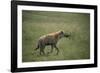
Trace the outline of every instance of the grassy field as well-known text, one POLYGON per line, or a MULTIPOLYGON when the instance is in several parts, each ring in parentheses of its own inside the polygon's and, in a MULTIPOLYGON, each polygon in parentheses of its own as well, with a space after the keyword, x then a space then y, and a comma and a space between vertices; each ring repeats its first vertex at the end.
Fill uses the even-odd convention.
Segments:
MULTIPOLYGON (((28 62, 43 61, 60 60, 74 60, 85 59, 89 59, 90 57, 90 15, 85 13, 75 13, 59 12, 52 12, 36 11, 25 11, 25 9, 22 13, 22 61, 24 62, 28 62), (34 49, 36 48, 37 41, 40 36, 53 32, 60 31, 58 30, 62 30, 66 32, 67 33, 71 33, 71 37, 67 39, 66 38, 62 38, 58 43, 57 45, 60 51, 61 52, 57 55, 55 54, 56 52, 55 48, 52 53, 48 55, 39 55, 39 51, 38 49, 35 53, 34 49), (34 54, 32 53, 33 51, 34 53, 34 54)), ((49 46, 48 45, 45 49, 46 54, 48 52, 49 52, 51 47, 49 46)))

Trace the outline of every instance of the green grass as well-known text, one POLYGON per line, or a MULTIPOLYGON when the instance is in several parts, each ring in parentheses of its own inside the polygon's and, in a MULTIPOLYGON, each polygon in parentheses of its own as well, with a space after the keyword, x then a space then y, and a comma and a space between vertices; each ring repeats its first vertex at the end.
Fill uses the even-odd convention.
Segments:
MULTIPOLYGON (((74 60, 85 59, 89 59, 90 57, 90 15, 85 13, 75 13, 59 12, 52 12, 36 11, 25 11, 25 9, 22 13, 22 61, 24 62, 28 62, 43 61, 60 60, 74 60), (39 55, 39 50, 35 52, 34 50, 36 47, 37 41, 40 36, 53 32, 60 31, 58 30, 62 30, 66 32, 67 33, 71 33, 71 37, 67 39, 65 38, 60 39, 57 45, 60 51, 61 52, 57 55, 55 55, 56 51, 55 49, 52 51, 54 52, 49 55, 39 55), (34 53, 34 54, 32 53, 33 51, 34 53)), ((50 52, 50 46, 47 46, 45 49, 46 54, 49 50, 50 52)))

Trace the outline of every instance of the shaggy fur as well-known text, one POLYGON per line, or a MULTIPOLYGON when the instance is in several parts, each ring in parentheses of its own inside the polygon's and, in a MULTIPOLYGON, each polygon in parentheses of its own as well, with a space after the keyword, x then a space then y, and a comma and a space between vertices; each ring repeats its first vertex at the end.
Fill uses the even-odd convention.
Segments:
POLYGON ((56 55, 57 54, 59 53, 59 50, 57 46, 56 45, 59 40, 63 37, 69 37, 69 35, 64 33, 63 31, 59 31, 57 32, 52 33, 45 35, 41 36, 38 41, 37 46, 38 47, 34 50, 36 50, 40 48, 40 55, 45 54, 44 50, 45 48, 45 46, 50 45, 51 47, 51 51, 48 53, 52 53, 53 52, 53 48, 55 48, 57 51, 56 55))

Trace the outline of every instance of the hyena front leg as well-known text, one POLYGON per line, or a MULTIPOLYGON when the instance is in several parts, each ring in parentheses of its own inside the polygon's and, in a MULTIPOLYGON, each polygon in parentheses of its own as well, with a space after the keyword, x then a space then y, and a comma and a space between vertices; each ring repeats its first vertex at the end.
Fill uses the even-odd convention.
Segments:
POLYGON ((59 51, 58 47, 55 45, 54 46, 57 51, 56 55, 58 55, 59 51))

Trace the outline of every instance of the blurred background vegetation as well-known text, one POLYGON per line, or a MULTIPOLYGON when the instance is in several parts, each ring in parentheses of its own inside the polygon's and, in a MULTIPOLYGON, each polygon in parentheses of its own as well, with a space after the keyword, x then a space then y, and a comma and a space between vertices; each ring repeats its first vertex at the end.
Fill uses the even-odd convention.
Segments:
MULTIPOLYGON (((41 61, 45 61, 62 60, 72 60, 89 59, 90 57, 90 14, 86 13, 74 13, 62 12, 40 11, 27 11, 23 10, 22 13, 22 61, 25 62, 30 62, 41 61), (53 32, 60 31, 58 30, 62 30, 66 32, 67 33, 71 33, 71 37, 67 39, 65 38, 61 39, 58 43, 57 45, 60 51, 61 52, 57 55, 55 55, 56 51, 55 48, 52 54, 46 55, 39 55, 39 50, 35 52, 34 49, 36 48, 37 40, 38 40, 40 36, 53 32)), ((49 46, 48 45, 45 49, 45 53, 49 52, 51 47, 49 46)))

